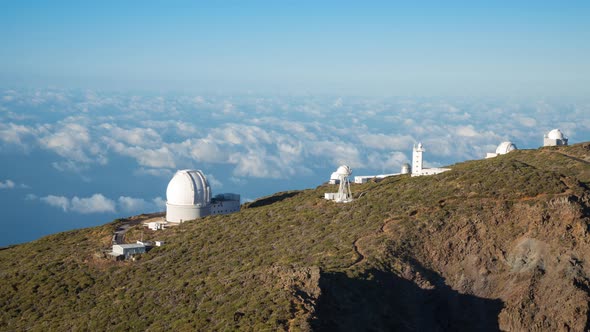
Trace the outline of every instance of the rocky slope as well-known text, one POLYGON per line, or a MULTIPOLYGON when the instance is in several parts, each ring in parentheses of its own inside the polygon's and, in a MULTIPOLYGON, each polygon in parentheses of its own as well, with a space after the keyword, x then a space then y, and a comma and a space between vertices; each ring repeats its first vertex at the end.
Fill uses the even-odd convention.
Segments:
MULTIPOLYGON (((263 330, 507 330, 589 330, 590 259, 590 144, 518 151, 491 159, 454 164, 452 171, 429 177, 410 178, 405 175, 353 187, 357 200, 345 205, 322 200, 323 193, 333 189, 329 185, 303 191, 280 193, 249 204, 238 214, 210 217, 159 232, 143 231, 143 237, 167 241, 166 246, 151 250, 136 261, 114 262, 103 257, 102 250, 107 248, 118 221, 96 228, 63 233, 0 251, 0 330, 263 330)), ((140 236, 141 225, 127 232, 128 241, 140 236)))

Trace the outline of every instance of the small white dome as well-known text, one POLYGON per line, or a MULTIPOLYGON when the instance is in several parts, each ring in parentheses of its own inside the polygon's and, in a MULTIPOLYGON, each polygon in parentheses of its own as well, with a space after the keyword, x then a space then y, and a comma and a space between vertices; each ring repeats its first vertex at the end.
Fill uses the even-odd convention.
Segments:
POLYGON ((339 177, 337 172, 333 172, 330 177, 330 180, 338 180, 339 178, 339 177))
POLYGON ((166 191, 167 201, 168 204, 177 205, 199 206, 204 207, 210 204, 211 200, 211 190, 208 182, 201 170, 178 170, 169 183, 166 191))
POLYGON ((403 165, 402 163, 401 170, 401 174, 409 174, 410 172, 411 167, 409 163, 404 163, 403 165))
POLYGON ((548 138, 551 139, 564 139, 564 136, 562 132, 558 129, 552 129, 547 135, 548 138))
POLYGON ((517 148, 513 143, 509 141, 504 141, 506 142, 503 142, 498 146, 496 150, 496 154, 505 154, 511 151, 516 150, 517 150, 517 148))
POLYGON ((343 165, 339 167, 336 172, 339 176, 340 175, 348 176, 352 174, 352 171, 350 167, 346 165, 343 165))

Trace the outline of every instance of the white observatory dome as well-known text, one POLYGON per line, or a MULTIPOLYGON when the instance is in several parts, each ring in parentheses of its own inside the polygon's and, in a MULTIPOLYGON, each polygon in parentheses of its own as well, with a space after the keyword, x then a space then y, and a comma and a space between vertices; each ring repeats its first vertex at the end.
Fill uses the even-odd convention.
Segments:
POLYGON ((346 165, 341 165, 336 171, 337 174, 339 175, 348 176, 352 174, 352 171, 350 167, 346 165))
POLYGON ((409 163, 404 163, 403 165, 402 163, 401 170, 401 174, 409 174, 410 172, 411 167, 409 163))
POLYGON ((178 170, 169 183, 166 192, 167 199, 166 206, 166 221, 171 222, 183 222, 188 220, 192 220, 210 215, 211 211, 211 192, 209 184, 203 173, 199 170, 178 170))
POLYGON ((548 138, 551 139, 564 139, 564 136, 562 132, 558 129, 552 129, 547 135, 548 138))
POLYGON ((205 206, 209 205, 211 201, 211 192, 209 184, 203 173, 199 170, 178 170, 169 183, 166 191, 167 203, 173 205, 178 205, 205 206))
POLYGON ((504 141, 506 142, 503 142, 498 146, 495 153, 499 155, 508 153, 514 150, 517 150, 517 148, 513 143, 509 141, 504 141))

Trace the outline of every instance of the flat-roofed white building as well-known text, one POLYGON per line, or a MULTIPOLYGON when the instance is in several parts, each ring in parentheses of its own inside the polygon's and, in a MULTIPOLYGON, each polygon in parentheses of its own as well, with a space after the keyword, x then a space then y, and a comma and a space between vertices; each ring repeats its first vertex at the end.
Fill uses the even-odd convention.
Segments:
POLYGON ((126 259, 133 255, 140 254, 142 254, 146 252, 146 248, 145 244, 141 243, 134 243, 132 244, 117 244, 113 245, 111 255, 114 256, 124 256, 125 258, 126 259))

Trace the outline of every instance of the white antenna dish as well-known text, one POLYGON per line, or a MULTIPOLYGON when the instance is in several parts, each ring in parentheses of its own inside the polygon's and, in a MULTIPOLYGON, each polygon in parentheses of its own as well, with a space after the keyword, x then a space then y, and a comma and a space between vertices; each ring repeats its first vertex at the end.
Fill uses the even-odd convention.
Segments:
POLYGON ((339 167, 336 172, 339 176, 343 176, 347 177, 351 175, 352 173, 352 171, 350 167, 346 165, 343 165, 339 167))

